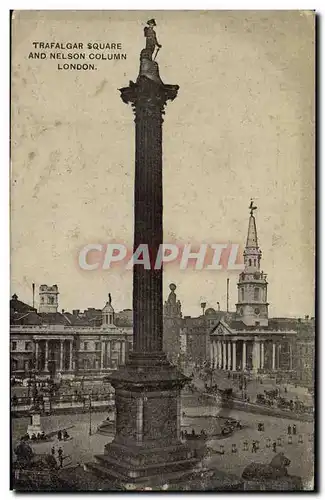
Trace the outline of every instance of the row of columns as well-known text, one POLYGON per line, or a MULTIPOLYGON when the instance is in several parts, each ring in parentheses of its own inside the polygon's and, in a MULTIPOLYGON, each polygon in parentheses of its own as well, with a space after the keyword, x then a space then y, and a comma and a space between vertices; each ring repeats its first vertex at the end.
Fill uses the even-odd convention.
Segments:
MULTIPOLYGON (((111 346, 111 341, 105 342, 107 341, 102 341, 101 344, 101 361, 100 368, 103 369, 105 368, 105 344, 107 344, 107 359, 110 360, 112 351, 111 346)), ((126 360, 126 340, 122 340, 124 341, 113 341, 114 343, 118 342, 119 346, 119 364, 124 364, 126 360)))
MULTIPOLYGON (((105 344, 107 344, 107 358, 111 360, 111 342, 101 341, 101 359, 100 368, 103 369, 105 361, 105 344)), ((124 365, 126 358, 126 341, 122 340, 124 341, 119 341, 119 363, 124 365)), ((48 371, 49 351, 49 339, 45 339, 44 358, 44 371, 47 372, 48 371)), ((63 371, 64 369, 63 363, 64 359, 64 344, 65 340, 63 338, 60 342, 59 367, 59 371, 63 371)), ((73 354, 73 341, 69 339, 69 362, 68 371, 73 371, 73 364, 72 360, 73 354)), ((40 340, 35 340, 35 354, 36 364, 38 365, 39 354, 40 350, 39 344, 40 340)))
MULTIPOLYGON (((48 371, 49 343, 50 340, 47 339, 43 342, 45 342, 45 346, 44 353, 45 357, 44 364, 44 371, 46 372, 48 371)), ((69 366, 68 370, 72 372, 72 357, 73 349, 72 340, 68 340, 69 344, 69 366)), ((59 370, 62 371, 63 369, 63 345, 65 341, 63 338, 61 341, 60 339, 60 359, 59 370)), ((39 340, 35 340, 35 354, 36 364, 38 364, 39 352, 39 340)))
MULTIPOLYGON (((236 340, 219 340, 217 341, 212 341, 210 347, 211 347, 210 358, 212 367, 229 371, 237 371, 237 344, 236 340)), ((252 358, 253 370, 264 369, 265 361, 265 348, 264 341, 253 341, 253 347, 252 358)), ((279 352, 276 354, 276 349, 280 350, 280 346, 273 342, 272 347, 272 370, 275 370, 280 367, 278 366, 280 357, 279 352)), ((241 358, 241 369, 245 371, 247 364, 247 343, 244 339, 242 343, 241 358)), ((292 370, 292 347, 289 343, 289 370, 292 370)))

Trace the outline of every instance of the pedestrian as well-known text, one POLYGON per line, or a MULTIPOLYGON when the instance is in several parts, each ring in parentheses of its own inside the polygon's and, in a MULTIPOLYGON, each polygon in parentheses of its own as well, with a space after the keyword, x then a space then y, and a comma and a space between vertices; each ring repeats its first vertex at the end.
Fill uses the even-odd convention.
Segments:
POLYGON ((275 452, 276 454, 277 448, 277 444, 275 440, 273 443, 273 452, 275 452))
POLYGON ((51 453, 54 457, 55 455, 55 449, 54 445, 51 449, 51 453))
POLYGON ((253 454, 255 452, 256 454, 257 450, 255 441, 253 441, 252 444, 252 450, 251 450, 253 454))
POLYGON ((292 430, 293 431, 293 435, 296 435, 297 431, 296 426, 294 423, 292 430))
POLYGON ((57 437, 60 442, 62 439, 62 433, 60 429, 57 434, 57 437))
POLYGON ((63 465, 63 451, 61 447, 58 450, 58 454, 60 465, 61 469, 63 465))
POLYGON ((288 425, 288 435, 291 435, 291 425, 288 425))

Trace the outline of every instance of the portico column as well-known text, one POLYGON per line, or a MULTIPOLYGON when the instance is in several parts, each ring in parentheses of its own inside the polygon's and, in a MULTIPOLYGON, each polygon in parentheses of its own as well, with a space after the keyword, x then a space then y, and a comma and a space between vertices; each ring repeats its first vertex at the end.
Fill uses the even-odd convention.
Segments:
POLYGON ((121 363, 124 364, 125 362, 125 341, 122 341, 121 344, 121 363))
POLYGON ((104 363, 105 347, 105 343, 103 340, 101 343, 101 369, 102 371, 104 367, 104 363))
POLYGON ((106 366, 109 367, 111 366, 111 343, 109 340, 107 343, 107 353, 106 366))
POLYGON ((73 351, 73 342, 74 341, 70 340, 69 355, 69 371, 72 371, 73 369, 72 365, 73 351))
POLYGON ((235 371, 236 371, 236 341, 233 341, 232 346, 232 370, 235 371))
POLYGON ((261 369, 264 369, 264 343, 262 340, 261 345, 261 360, 260 365, 261 369))
POLYGON ((225 371, 227 367, 227 359, 226 346, 226 342, 223 341, 222 343, 223 349, 223 367, 222 367, 225 371))
POLYGON ((45 343, 45 358, 44 371, 48 371, 48 340, 46 340, 45 343))
POLYGON ((213 368, 214 368, 214 344, 213 340, 210 339, 210 367, 213 368))
POLYGON ((37 339, 35 342, 35 369, 38 370, 39 362, 39 343, 37 339))
POLYGON ((60 343, 60 363, 59 368, 61 372, 63 369, 63 342, 64 342, 61 338, 60 343))
POLYGON ((223 368, 222 367, 222 344, 220 340, 218 342, 218 352, 219 360, 218 365, 219 363, 219 369, 223 368))
POLYGON ((254 341, 253 346, 253 360, 252 358, 253 364, 253 370, 256 371, 260 368, 260 346, 258 341, 254 341))
POLYGON ((243 341, 243 345, 242 358, 242 369, 243 371, 246 370, 246 341, 243 341))
POLYGON ((228 359, 227 370, 231 370, 231 342, 228 342, 228 359))
POLYGON ((276 350, 276 346, 274 342, 272 345, 272 370, 275 370, 275 360, 276 350))
POLYGON ((214 355, 214 367, 215 369, 218 368, 218 343, 219 342, 215 341, 214 346, 215 346, 214 355))

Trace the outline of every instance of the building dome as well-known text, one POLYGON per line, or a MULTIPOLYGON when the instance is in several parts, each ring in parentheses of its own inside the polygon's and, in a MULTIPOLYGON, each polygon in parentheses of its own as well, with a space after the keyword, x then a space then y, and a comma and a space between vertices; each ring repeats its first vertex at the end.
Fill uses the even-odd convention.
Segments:
POLYGON ((112 299, 111 300, 111 295, 109 292, 108 297, 109 300, 106 303, 106 304, 102 310, 102 325, 105 326, 110 325, 111 327, 114 323, 114 308, 113 308, 111 303, 112 299))
POLYGON ((208 308, 205 313, 205 315, 209 316, 210 315, 215 315, 216 313, 215 309, 211 308, 208 308))

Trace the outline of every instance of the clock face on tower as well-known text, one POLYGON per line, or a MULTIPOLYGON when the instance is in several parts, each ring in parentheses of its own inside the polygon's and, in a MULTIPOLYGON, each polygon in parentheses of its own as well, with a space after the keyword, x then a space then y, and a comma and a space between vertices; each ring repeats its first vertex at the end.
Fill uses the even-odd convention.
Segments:
POLYGON ((254 311, 256 315, 259 315, 260 313, 260 309, 259 308, 255 308, 254 311))

